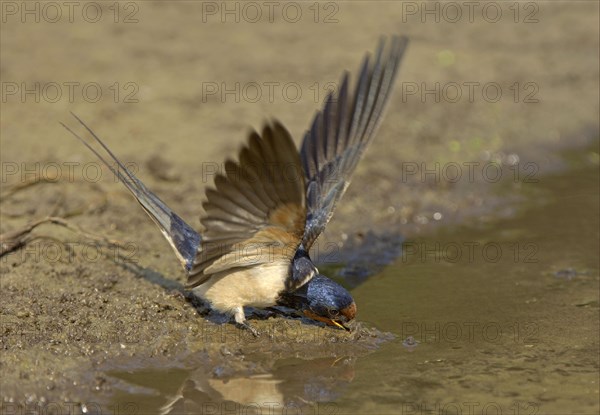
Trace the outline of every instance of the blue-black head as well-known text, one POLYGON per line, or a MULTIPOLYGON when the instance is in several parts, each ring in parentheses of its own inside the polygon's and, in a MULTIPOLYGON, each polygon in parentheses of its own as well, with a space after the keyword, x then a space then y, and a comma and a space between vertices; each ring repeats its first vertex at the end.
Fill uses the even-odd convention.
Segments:
POLYGON ((313 319, 324 322, 329 325, 336 326, 348 330, 345 324, 354 319, 356 314, 357 308, 353 298, 347 290, 337 283, 321 274, 317 274, 298 290, 284 294, 280 301, 281 304, 301 310, 304 314, 313 319))

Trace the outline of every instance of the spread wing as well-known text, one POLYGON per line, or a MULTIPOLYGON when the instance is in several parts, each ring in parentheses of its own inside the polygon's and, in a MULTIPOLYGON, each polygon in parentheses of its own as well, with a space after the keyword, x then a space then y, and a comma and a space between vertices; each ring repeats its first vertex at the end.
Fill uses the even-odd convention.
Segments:
POLYGON ((344 74, 337 94, 329 96, 322 111, 318 112, 314 118, 311 128, 305 134, 300 154, 306 176, 307 220, 302 242, 307 251, 324 229, 332 216, 336 204, 342 196, 350 183, 350 178, 358 162, 374 136, 386 105, 403 55, 408 43, 408 38, 393 36, 390 45, 385 52, 385 40, 381 38, 373 63, 368 54, 364 59, 357 84, 353 93, 349 96, 348 73, 344 74))
POLYGON ((261 134, 251 133, 247 144, 240 151, 238 161, 227 160, 224 165, 225 172, 216 176, 214 189, 206 191, 207 201, 203 204, 206 214, 200 221, 206 229, 188 278, 188 287, 194 287, 200 285, 216 273, 237 268, 250 267, 271 262, 289 260, 290 264, 301 241, 306 220, 305 193, 305 183, 299 154, 289 133, 281 124, 275 122, 273 126, 266 125, 261 134))

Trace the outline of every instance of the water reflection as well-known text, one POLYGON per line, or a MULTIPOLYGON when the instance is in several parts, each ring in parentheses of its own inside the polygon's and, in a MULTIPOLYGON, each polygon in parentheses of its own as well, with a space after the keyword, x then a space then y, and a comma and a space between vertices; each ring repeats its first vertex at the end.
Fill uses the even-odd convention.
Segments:
MULTIPOLYGON (((112 376, 127 382, 126 400, 137 402, 136 412, 141 413, 174 414, 201 414, 234 413, 238 414, 319 413, 335 413, 335 401, 343 394, 346 387, 354 378, 355 358, 350 357, 309 359, 290 358, 274 361, 271 370, 263 373, 252 373, 254 364, 247 364, 236 370, 232 370, 229 364, 210 368, 209 362, 191 371, 172 369, 141 370, 133 372, 111 372, 112 376)), ((268 356, 252 356, 254 362, 265 360, 268 356)))

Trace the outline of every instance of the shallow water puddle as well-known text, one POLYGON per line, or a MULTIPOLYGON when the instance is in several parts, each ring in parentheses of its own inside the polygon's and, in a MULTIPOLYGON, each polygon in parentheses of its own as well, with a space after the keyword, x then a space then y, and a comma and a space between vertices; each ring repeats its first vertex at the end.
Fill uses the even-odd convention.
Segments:
POLYGON ((344 413, 390 414, 487 413, 516 414, 598 412, 598 184, 598 166, 576 166, 564 174, 540 178, 518 217, 473 227, 454 227, 442 230, 431 237, 406 242, 401 256, 391 265, 353 290, 364 323, 397 336, 373 350, 353 353, 351 344, 330 342, 325 338, 287 348, 281 341, 275 353, 268 351, 239 352, 235 347, 221 349, 221 358, 194 356, 184 363, 185 369, 139 369, 109 373, 122 383, 113 401, 135 403, 139 413, 307 413, 337 414, 344 413))

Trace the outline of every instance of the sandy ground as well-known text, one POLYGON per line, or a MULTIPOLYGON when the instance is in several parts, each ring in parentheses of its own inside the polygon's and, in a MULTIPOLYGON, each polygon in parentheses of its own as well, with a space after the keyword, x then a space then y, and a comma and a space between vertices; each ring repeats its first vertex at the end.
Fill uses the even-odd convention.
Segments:
MULTIPOLYGON (((456 22, 415 15, 401 3, 340 2, 319 4, 318 17, 308 4, 295 3, 304 13, 295 24, 291 14, 276 13, 271 23, 265 11, 257 23, 240 7, 240 22, 206 8, 207 2, 121 2, 118 15, 107 3, 97 24, 76 11, 71 23, 65 8, 59 22, 51 22, 54 11, 41 8, 39 21, 20 15, 24 3, 4 4, 1 37, 2 114, 0 118, 2 163, 1 233, 17 230, 32 220, 51 215, 63 218, 89 232, 119 241, 125 248, 87 246, 90 240, 60 226, 45 224, 31 234, 39 238, 1 259, 2 395, 3 401, 83 401, 111 395, 111 381, 104 375, 107 367, 123 366, 134 359, 150 358, 172 362, 202 348, 217 357, 224 342, 206 340, 218 326, 199 317, 195 306, 177 293, 185 277, 159 232, 107 170, 98 170, 95 158, 58 124, 58 120, 76 126, 68 111, 82 116, 122 159, 132 165, 138 176, 190 224, 198 224, 204 188, 211 183, 215 167, 241 145, 247 132, 273 116, 286 124, 298 142, 331 82, 336 83, 344 69, 355 71, 365 51, 372 50, 381 34, 400 33, 412 38, 386 118, 324 238, 319 241, 322 253, 344 251, 345 242, 360 242, 366 233, 412 236, 429 232, 436 226, 473 221, 485 222, 514 213, 525 178, 537 178, 563 167, 556 155, 560 149, 581 147, 598 137, 598 4, 593 2, 538 2, 533 9, 520 8, 520 15, 502 5, 503 17, 493 24, 476 12, 472 23, 465 17, 456 22), (493 181, 481 170, 490 160, 502 167, 503 180, 493 181), (451 164, 463 167, 461 180, 452 181, 443 169, 451 164), (439 85, 440 96, 421 94, 439 85), (477 163, 470 181, 466 163, 477 163), (424 169, 433 169, 433 175, 421 175, 424 169), (474 87, 471 103, 468 84, 474 87), (99 86, 102 96, 94 99, 99 86)), ((304 339, 317 338, 323 357, 336 353, 342 343, 360 356, 386 336, 365 326, 350 335, 289 319, 275 318, 256 324, 288 330, 303 332, 292 341, 268 343, 274 352, 314 353, 304 339)), ((236 338, 244 354, 258 346, 236 338)))

